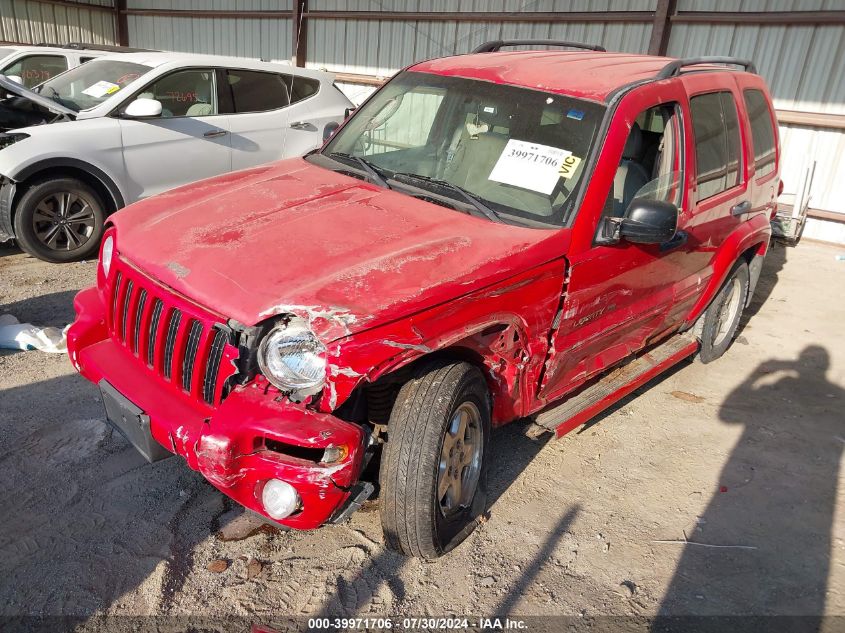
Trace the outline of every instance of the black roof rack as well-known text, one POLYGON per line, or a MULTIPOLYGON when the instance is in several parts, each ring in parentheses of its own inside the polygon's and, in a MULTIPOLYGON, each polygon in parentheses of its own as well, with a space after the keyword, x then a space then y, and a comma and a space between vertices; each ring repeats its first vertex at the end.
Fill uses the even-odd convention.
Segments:
POLYGON ((530 45, 535 46, 555 46, 575 48, 600 52, 606 52, 605 48, 599 45, 581 43, 546 39, 528 39, 524 40, 497 40, 485 42, 472 51, 472 53, 478 53, 497 52, 503 47, 530 45))
POLYGON ((665 65, 656 76, 657 79, 667 79, 679 75, 684 67, 705 64, 732 64, 744 67, 745 71, 756 74, 757 70, 753 61, 734 57, 722 56, 703 56, 701 57, 685 58, 674 60, 665 65))

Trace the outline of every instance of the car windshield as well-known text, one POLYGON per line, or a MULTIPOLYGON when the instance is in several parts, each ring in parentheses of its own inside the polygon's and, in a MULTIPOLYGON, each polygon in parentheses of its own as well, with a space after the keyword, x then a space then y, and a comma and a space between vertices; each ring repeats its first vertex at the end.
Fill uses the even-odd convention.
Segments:
POLYGON ((128 62, 109 60, 93 60, 72 69, 39 85, 35 90, 39 94, 77 112, 95 107, 115 94, 142 75, 151 70, 151 66, 128 62))
POLYGON ((487 218, 494 214, 501 221, 530 225, 561 226, 575 198, 585 171, 586 158, 595 140, 605 108, 599 104, 552 93, 470 79, 407 71, 391 81, 367 102, 324 148, 320 155, 346 162, 344 170, 362 161, 379 175, 382 183, 426 189, 465 203, 471 199, 487 218))

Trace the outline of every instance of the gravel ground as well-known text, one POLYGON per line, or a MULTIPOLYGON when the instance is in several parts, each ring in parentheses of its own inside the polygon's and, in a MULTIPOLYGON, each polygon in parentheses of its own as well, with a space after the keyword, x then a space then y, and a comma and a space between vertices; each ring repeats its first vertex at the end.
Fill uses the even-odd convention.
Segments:
MULTIPOLYGON (((457 550, 433 564, 399 557, 383 548, 377 510, 371 503, 345 524, 308 532, 263 531, 239 541, 223 541, 216 535, 231 515, 232 505, 178 458, 149 465, 104 424, 97 389, 75 374, 66 357, 35 352, 0 352, 0 573, 0 615, 107 614, 300 615, 422 615, 467 614, 571 615, 738 614, 845 615, 845 505, 839 483, 841 454, 845 444, 845 292, 845 263, 833 259, 842 249, 804 241, 797 249, 776 248, 767 259, 759 290, 739 337, 725 357, 713 364, 685 363, 641 389, 600 418, 557 442, 526 439, 522 422, 495 433, 489 519, 457 550)), ((0 246, 0 311, 40 325, 63 325, 71 319, 73 292, 94 281, 95 263, 50 266, 0 246)))

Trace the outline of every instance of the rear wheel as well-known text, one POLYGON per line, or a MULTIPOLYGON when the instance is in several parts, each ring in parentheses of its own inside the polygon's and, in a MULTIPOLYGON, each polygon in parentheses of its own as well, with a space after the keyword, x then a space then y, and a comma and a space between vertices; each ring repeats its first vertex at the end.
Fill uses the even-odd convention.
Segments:
POLYGON ((103 203, 99 195, 85 183, 73 178, 58 178, 39 182, 31 186, 23 195, 17 205, 14 220, 15 236, 23 250, 36 258, 55 263, 69 262, 87 258, 95 254, 103 231, 105 212, 103 203))
POLYGON ((388 437, 380 473, 380 509, 386 544, 392 549, 406 555, 434 559, 455 547, 473 531, 486 505, 486 467, 490 426, 490 406, 486 384, 479 370, 470 364, 441 362, 424 367, 418 375, 403 386, 393 408, 388 426, 388 437))
POLYGON ((699 358, 704 364, 721 357, 730 345, 737 331, 740 319, 747 297, 749 285, 749 272, 747 264, 743 261, 735 266, 721 289, 703 315, 702 324, 700 333, 701 347, 699 353, 699 358))

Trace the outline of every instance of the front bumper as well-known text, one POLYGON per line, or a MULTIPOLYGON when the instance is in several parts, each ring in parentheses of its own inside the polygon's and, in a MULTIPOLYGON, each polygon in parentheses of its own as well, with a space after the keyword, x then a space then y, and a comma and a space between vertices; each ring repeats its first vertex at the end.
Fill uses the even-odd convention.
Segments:
POLYGON ((341 511, 360 475, 367 439, 364 430, 359 426, 296 404, 268 389, 266 383, 256 381, 235 388, 216 409, 192 402, 160 384, 161 379, 127 349, 110 338, 105 323, 105 310, 96 288, 80 291, 75 300, 77 318, 68 333, 68 353, 76 369, 86 378, 95 383, 105 380, 147 415, 153 438, 170 452, 181 456, 219 490, 244 506, 268 518, 260 501, 263 484, 270 478, 282 479, 296 488, 302 500, 301 510, 277 523, 300 529, 317 528, 341 511), (322 451, 331 447, 345 447, 341 461, 328 464, 319 461, 322 451))

